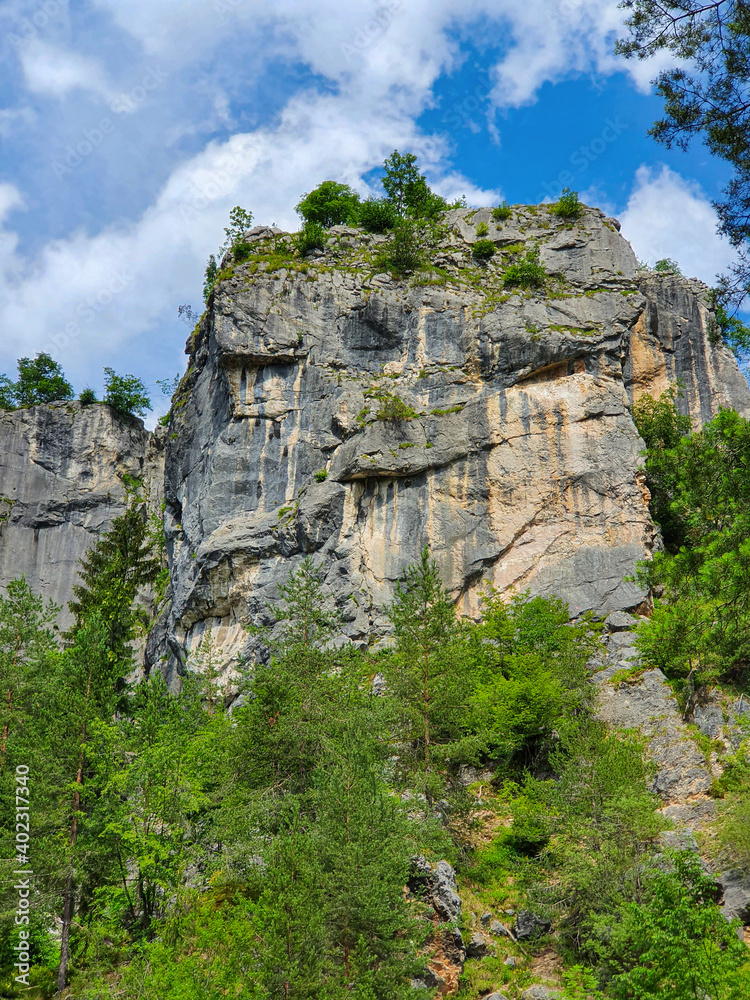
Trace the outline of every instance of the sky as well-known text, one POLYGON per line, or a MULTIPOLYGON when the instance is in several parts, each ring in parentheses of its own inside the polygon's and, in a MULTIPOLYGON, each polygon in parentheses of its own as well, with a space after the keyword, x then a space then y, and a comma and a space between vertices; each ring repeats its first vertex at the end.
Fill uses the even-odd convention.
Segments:
POLYGON ((712 283, 733 259, 730 246, 717 236, 713 204, 730 175, 699 143, 685 153, 658 145, 646 133, 662 109, 649 83, 661 66, 614 57, 614 40, 624 32, 617 0, 297 0, 2 0, 0 21, 0 371, 14 378, 17 358, 46 351, 60 362, 77 392, 88 385, 101 393, 104 366, 142 378, 153 398, 150 426, 170 405, 155 382, 184 371, 187 327, 177 314, 180 303, 202 311, 202 278, 208 256, 220 246, 231 207, 239 204, 253 213, 255 221, 298 230, 294 204, 325 178, 349 183, 364 195, 381 193, 379 167, 394 148, 415 153, 431 187, 450 199, 464 195, 471 206, 536 202, 557 198, 565 185, 621 220, 623 233, 644 263, 670 256, 688 274, 712 283))

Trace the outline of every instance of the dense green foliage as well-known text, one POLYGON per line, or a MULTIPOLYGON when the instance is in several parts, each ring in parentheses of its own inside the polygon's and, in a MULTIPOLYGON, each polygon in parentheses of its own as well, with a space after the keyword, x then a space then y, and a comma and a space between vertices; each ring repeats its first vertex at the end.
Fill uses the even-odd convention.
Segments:
POLYGON ((105 393, 103 402, 111 406, 123 415, 144 417, 151 408, 151 402, 141 379, 132 374, 124 375, 118 375, 111 367, 105 367, 105 393))
POLYGON ((6 375, 0 375, 0 409, 12 409, 74 398, 72 386, 66 380, 61 366, 46 353, 39 353, 32 359, 24 357, 17 361, 18 379, 14 384, 6 375))
POLYGON ((301 216, 305 223, 316 223, 325 228, 350 222, 356 224, 360 203, 359 194, 347 185, 328 180, 323 182, 311 192, 305 195, 295 207, 295 211, 301 216))
POLYGON ((669 547, 642 568, 643 579, 664 592, 666 599, 658 602, 648 626, 641 630, 639 642, 643 656, 663 669, 668 676, 699 684, 713 678, 744 670, 750 656, 750 510, 750 422, 725 409, 699 432, 682 438, 687 423, 676 413, 673 395, 666 394, 658 401, 641 401, 634 414, 649 447, 647 469, 654 492, 652 511, 663 522, 669 547))
POLYGON ((722 283, 722 290, 738 305, 750 288, 750 262, 747 245, 750 238, 750 49, 750 12, 744 0, 720 0, 708 3, 692 0, 625 0, 620 5, 630 12, 626 24, 631 34, 618 43, 617 50, 626 57, 647 59, 666 50, 674 57, 653 82, 664 103, 664 117, 651 128, 650 134, 668 147, 686 148, 694 137, 701 138, 712 153, 727 161, 733 171, 733 177, 724 192, 724 199, 717 204, 721 230, 739 250, 739 259, 722 283))
POLYGON ((360 204, 358 214, 358 223, 366 232, 378 234, 387 233, 397 225, 399 218, 395 205, 387 199, 368 199, 360 204))
POLYGON ((400 222, 394 230, 390 239, 376 259, 375 264, 376 269, 387 270, 399 275, 418 269, 425 259, 425 251, 420 232, 416 224, 408 220, 400 222))
MULTIPOLYGON (((496 908, 509 899, 554 922, 556 946, 568 961, 563 994, 566 1000, 657 998, 668 986, 676 997, 739 1000, 749 989, 748 955, 715 904, 715 886, 687 855, 664 855, 657 838, 666 825, 651 789, 652 771, 638 737, 609 730, 595 719, 588 665, 603 627, 589 616, 572 622, 562 601, 520 594, 508 600, 488 589, 478 622, 460 620, 429 551, 402 572, 390 605, 393 645, 374 654, 337 643, 343 621, 310 557, 297 564, 261 622, 247 625, 260 654, 240 683, 244 697, 229 715, 225 710, 210 633, 190 656, 191 671, 172 692, 158 673, 132 686, 132 643, 149 623, 139 593, 159 573, 162 545, 135 492, 131 504, 84 560, 64 647, 51 628, 56 611, 15 580, 0 599, 0 783, 11 796, 18 763, 31 769, 35 901, 28 992, 12 979, 15 899, 9 877, 0 894, 0 988, 6 996, 49 997, 69 981, 71 994, 93 1000, 223 1000, 227 995, 245 1000, 407 1000, 432 994, 413 988, 434 932, 421 902, 404 893, 414 855, 452 858, 480 897, 496 908), (489 814, 494 837, 485 847, 474 840, 489 814), (483 775, 478 792, 467 781, 467 769, 483 775)), ((639 427, 652 452, 679 452, 681 462, 663 465, 664 485, 694 549, 712 538, 709 515, 741 535, 737 467, 744 465, 745 423, 729 413, 687 439, 672 394, 639 405, 639 427), (700 484, 709 473, 720 487, 710 494, 700 484)), ((750 768, 745 745, 727 765, 720 842, 733 865, 750 865, 747 831, 750 768)), ((14 830, 10 812, 0 818, 3 858, 11 858, 14 830)))
POLYGON ((498 222, 505 221, 510 218, 512 214, 512 209, 506 200, 500 205, 492 209, 492 216, 494 220, 498 222))

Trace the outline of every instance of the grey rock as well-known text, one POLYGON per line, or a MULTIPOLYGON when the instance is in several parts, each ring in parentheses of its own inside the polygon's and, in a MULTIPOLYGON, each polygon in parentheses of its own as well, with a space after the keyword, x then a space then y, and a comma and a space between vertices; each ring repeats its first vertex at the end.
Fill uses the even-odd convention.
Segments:
POLYGON ((150 494, 151 510, 158 510, 163 493, 164 429, 152 436, 139 420, 121 417, 108 405, 68 401, 10 411, 0 411, 0 588, 23 574, 32 591, 62 607, 57 622, 64 629, 73 621, 66 604, 72 600, 79 562, 116 517, 124 513, 127 499, 123 476, 141 480, 150 494))
POLYGON ((643 482, 640 442, 629 413, 630 400, 684 374, 692 386, 684 403, 699 424, 724 401, 750 413, 750 394, 730 354, 712 343, 700 286, 684 279, 640 281, 632 249, 600 211, 588 210, 575 230, 522 210, 500 228, 484 208, 468 222, 460 209, 446 217, 452 231, 435 256, 466 261, 478 222, 487 220, 501 253, 488 270, 501 267, 502 245, 540 241, 544 263, 573 284, 567 299, 515 295, 489 309, 475 290, 421 286, 335 269, 336 255, 367 239, 346 226, 322 255, 306 276, 284 269, 269 273, 241 265, 214 290, 206 317, 189 345, 190 368, 167 450, 166 497, 174 597, 170 629, 191 652, 198 623, 211 620, 217 654, 252 656, 254 648, 239 627, 243 619, 259 620, 278 596, 278 584, 312 552, 345 619, 345 634, 356 643, 389 630, 383 610, 402 570, 428 543, 462 612, 475 615, 483 583, 564 597, 573 612, 591 609, 603 614, 637 606, 645 594, 626 578, 655 543, 643 482), (377 421, 371 390, 394 392, 418 414, 412 421, 377 421), (329 474, 324 484, 313 481, 320 468, 329 474))
POLYGON ((499 921, 493 919, 489 924, 489 932, 495 936, 499 936, 506 937, 514 941, 514 934, 508 927, 499 921))
POLYGON ((610 632, 615 633, 625 631, 630 629, 637 624, 637 619, 631 615, 620 611, 614 611, 606 618, 605 625, 610 632))
POLYGON ((498 992, 494 992, 489 995, 484 997, 483 1000, 509 1000, 505 995, 498 992))
MULTIPOLYGON (((648 510, 639 437, 629 413, 633 400, 682 378, 688 388, 681 405, 698 426, 725 404, 750 415, 750 392, 731 352, 713 342, 705 285, 675 276, 641 275, 631 248, 604 213, 588 208, 573 229, 551 216, 518 207, 507 224, 497 226, 488 209, 447 213, 448 234, 434 253, 450 267, 468 265, 478 222, 486 221, 499 252, 482 272, 487 282, 500 280, 505 245, 537 242, 546 268, 569 282, 566 297, 518 294, 492 302, 468 282, 458 289, 398 282, 349 257, 385 241, 342 226, 301 274, 296 265, 271 271, 266 261, 244 262, 213 289, 205 316, 188 343, 189 364, 167 429, 151 436, 139 425, 115 427, 107 407, 66 404, 0 415, 0 491, 13 507, 0 523, 0 585, 23 570, 45 595, 66 603, 77 560, 123 506, 117 472, 148 476, 161 500, 160 454, 164 456, 165 525, 171 576, 171 609, 150 645, 149 664, 162 663, 171 677, 199 662, 199 644, 210 633, 218 672, 229 694, 238 663, 267 655, 243 626, 247 620, 266 625, 281 582, 311 553, 344 620, 343 642, 386 638, 390 628, 385 610, 401 572, 428 544, 461 613, 475 616, 485 583, 563 597, 574 615, 588 609, 603 615, 639 606, 645 592, 626 578, 657 542, 648 510), (383 392, 395 394, 417 414, 410 420, 375 419, 383 392)), ((260 251, 285 235, 274 227, 253 227, 245 236, 260 251)))
POLYGON ((750 875, 741 871, 726 871, 718 879, 723 894, 722 903, 722 910, 728 922, 738 918, 745 925, 750 924, 750 875))
POLYGON ((434 867, 422 856, 415 856, 411 862, 411 870, 408 884, 410 891, 429 900, 441 920, 455 922, 459 920, 461 913, 461 900, 456 890, 456 877, 454 868, 446 861, 439 861, 434 867))
POLYGON ((456 890, 456 877, 454 868, 446 861, 439 861, 435 867, 432 895, 433 904, 437 913, 445 921, 455 921, 460 918, 462 905, 460 897, 456 890))
POLYGON ((472 934, 466 948, 466 953, 468 958, 482 958, 488 953, 488 945, 485 936, 478 932, 472 934))
POLYGON ((517 964, 518 964, 517 959, 513 956, 508 956, 504 961, 504 965, 512 969, 516 968, 517 964))
POLYGON ((523 910, 519 910, 516 915, 514 933, 517 940, 529 940, 541 936, 549 931, 551 927, 550 921, 535 914, 530 911, 523 910))
POLYGON ((660 833, 659 838, 660 843, 669 850, 698 852, 698 845, 694 835, 690 830, 668 830, 660 833))
MULTIPOLYGON (((688 728, 683 721, 672 692, 659 669, 645 671, 637 683, 623 685, 618 689, 604 680, 598 684, 599 714, 608 724, 622 728, 637 728, 646 736, 651 756, 658 767, 653 788, 668 806, 684 807, 687 799, 707 794, 713 780, 703 754, 692 739, 688 728)), ((594 680, 607 673, 603 670, 594 680)))
POLYGON ((539 984, 535 984, 524 991, 521 995, 521 1000, 555 1000, 562 996, 561 991, 539 984))
POLYGON ((482 914, 480 918, 480 923, 484 926, 488 925, 492 917, 491 911, 486 913, 482 914))
POLYGON ((724 726, 724 714, 722 708, 717 705, 708 704, 706 705, 696 705, 693 714, 694 723, 700 730, 705 735, 712 739, 715 739, 721 736, 724 726))

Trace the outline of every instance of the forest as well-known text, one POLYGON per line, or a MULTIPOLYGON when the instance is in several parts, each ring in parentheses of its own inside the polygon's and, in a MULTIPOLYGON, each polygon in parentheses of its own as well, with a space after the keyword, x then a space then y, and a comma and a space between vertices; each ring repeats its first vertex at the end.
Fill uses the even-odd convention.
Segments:
MULTIPOLYGON (((439 932, 414 867, 446 859, 456 870, 464 910, 455 923, 466 945, 472 934, 471 914, 525 913, 535 932, 465 961, 457 995, 473 999, 495 990, 516 998, 532 983, 533 956, 552 949, 559 956, 564 1000, 650 998, 744 1000, 750 993, 750 953, 720 911, 717 884, 697 853, 666 848, 661 836, 669 827, 653 789, 654 765, 639 734, 607 728, 598 717, 592 675, 604 625, 589 614, 573 621, 559 599, 485 592, 479 621, 459 619, 429 551, 405 571, 389 608, 391 642, 360 649, 336 642, 341 622, 313 558, 298 564, 281 587, 271 627, 246 622, 262 654, 244 666, 237 699, 221 688, 209 637, 172 690, 157 671, 140 678, 135 653, 155 611, 137 598, 166 573, 161 524, 149 518, 137 483, 130 485, 129 507, 82 562, 70 629, 62 636, 52 627, 57 611, 17 579, 0 599, 2 918, 0 996, 191 1000, 262 997, 379 1000, 433 995, 423 978, 439 932)), ((646 473, 665 548, 639 570, 657 599, 636 630, 640 658, 620 681, 629 683, 650 666, 661 667, 685 712, 711 686, 745 693, 750 642, 750 599, 746 585, 750 555, 750 422, 727 410, 691 434, 675 387, 658 399, 643 396, 632 412, 647 447, 646 473)), ((714 847, 722 863, 750 872, 750 757, 747 731, 711 792, 720 802, 714 847)))

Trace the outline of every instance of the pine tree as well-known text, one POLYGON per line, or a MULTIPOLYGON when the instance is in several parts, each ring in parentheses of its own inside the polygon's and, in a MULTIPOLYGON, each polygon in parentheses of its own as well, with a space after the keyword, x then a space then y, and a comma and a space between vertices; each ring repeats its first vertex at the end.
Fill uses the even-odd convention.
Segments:
POLYGON ((75 624, 66 636, 69 640, 74 638, 76 631, 93 615, 100 617, 106 628, 109 653, 111 662, 127 660, 130 654, 129 644, 134 637, 139 623, 144 623, 147 617, 144 610, 132 607, 138 590, 155 579, 160 569, 159 559, 152 554, 152 544, 144 506, 133 499, 124 514, 114 520, 111 528, 83 558, 79 572, 82 584, 73 587, 76 600, 69 603, 69 608, 75 617, 75 624))

